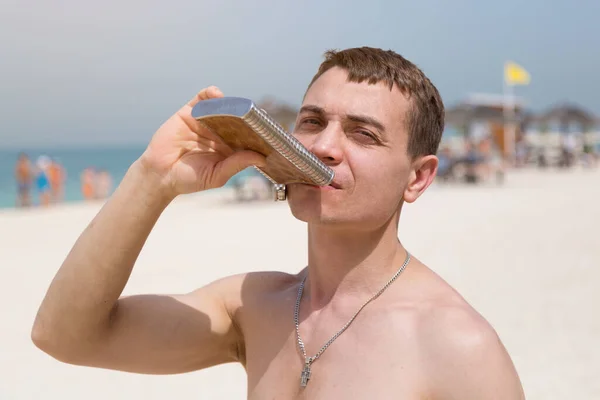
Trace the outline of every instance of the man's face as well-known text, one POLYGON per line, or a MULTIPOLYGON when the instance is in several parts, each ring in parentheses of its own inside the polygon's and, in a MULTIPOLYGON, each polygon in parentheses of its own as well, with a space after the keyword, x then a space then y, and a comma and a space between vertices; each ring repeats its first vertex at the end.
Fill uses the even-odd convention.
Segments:
POLYGON ((375 228, 382 225, 398 211, 406 188, 413 174, 413 163, 407 153, 408 134, 406 129, 405 116, 409 107, 409 102, 396 86, 391 90, 383 83, 374 84, 348 82, 345 70, 338 68, 332 68, 315 81, 306 94, 295 124, 294 136, 325 163, 335 171, 335 177, 331 186, 321 187, 297 184, 288 185, 288 199, 292 213, 296 218, 309 223, 347 225, 369 228, 375 228))

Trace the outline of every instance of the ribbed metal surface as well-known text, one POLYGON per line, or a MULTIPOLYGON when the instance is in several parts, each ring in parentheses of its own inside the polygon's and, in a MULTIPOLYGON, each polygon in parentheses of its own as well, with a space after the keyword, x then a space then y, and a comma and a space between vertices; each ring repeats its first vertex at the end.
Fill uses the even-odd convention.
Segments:
POLYGON ((313 154, 306 149, 299 141, 285 131, 282 127, 269 117, 267 113, 253 105, 246 115, 241 118, 249 125, 268 143, 279 152, 291 163, 313 180, 318 185, 328 185, 333 180, 334 174, 333 170, 326 165, 313 154))

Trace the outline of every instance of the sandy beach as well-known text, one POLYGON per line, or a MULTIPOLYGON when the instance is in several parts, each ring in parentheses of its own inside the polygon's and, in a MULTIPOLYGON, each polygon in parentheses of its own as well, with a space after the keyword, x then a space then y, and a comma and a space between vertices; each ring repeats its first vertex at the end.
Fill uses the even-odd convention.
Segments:
MULTIPOLYGON (((399 237, 408 249, 454 286, 496 329, 514 361, 529 399, 600 399, 600 314, 597 309, 600 302, 600 170, 576 170, 563 172, 522 170, 511 172, 503 186, 434 186, 414 204, 405 206, 399 237)), ((30 329, 40 302, 50 281, 79 234, 98 211, 101 203, 64 205, 46 209, 0 210, 0 314, 3 320, 0 335, 0 400, 18 400, 46 398, 75 399, 241 399, 246 397, 245 373, 241 366, 230 364, 194 373, 172 376, 148 376, 71 366, 59 363, 35 348, 30 339, 30 329)), ((187 292, 220 277, 249 270, 279 270, 294 272, 304 267, 306 260, 305 225, 293 218, 285 203, 233 204, 231 191, 223 190, 181 197, 167 209, 148 240, 125 290, 126 294, 154 292, 163 293, 187 292)))

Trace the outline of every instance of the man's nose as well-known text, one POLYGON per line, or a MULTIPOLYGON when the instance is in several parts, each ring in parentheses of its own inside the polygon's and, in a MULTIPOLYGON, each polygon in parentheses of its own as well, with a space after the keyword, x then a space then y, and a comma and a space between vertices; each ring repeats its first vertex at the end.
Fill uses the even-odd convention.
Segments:
POLYGON ((343 141, 344 133, 339 125, 330 123, 327 127, 313 137, 313 140, 308 147, 309 150, 317 156, 320 160, 329 165, 339 164, 342 160, 343 156, 343 141))

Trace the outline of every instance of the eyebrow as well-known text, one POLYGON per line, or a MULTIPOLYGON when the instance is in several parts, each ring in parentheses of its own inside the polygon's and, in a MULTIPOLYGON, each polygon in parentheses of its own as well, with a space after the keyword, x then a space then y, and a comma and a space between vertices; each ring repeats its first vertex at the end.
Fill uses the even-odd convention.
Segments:
MULTIPOLYGON (((385 128, 383 124, 375 118, 369 116, 363 115, 349 114, 345 116, 349 120, 354 122, 366 124, 374 127, 382 133, 385 133, 385 128)), ((326 114, 324 109, 320 107, 313 105, 306 105, 301 107, 299 113, 311 112, 320 116, 324 116, 326 114)))

